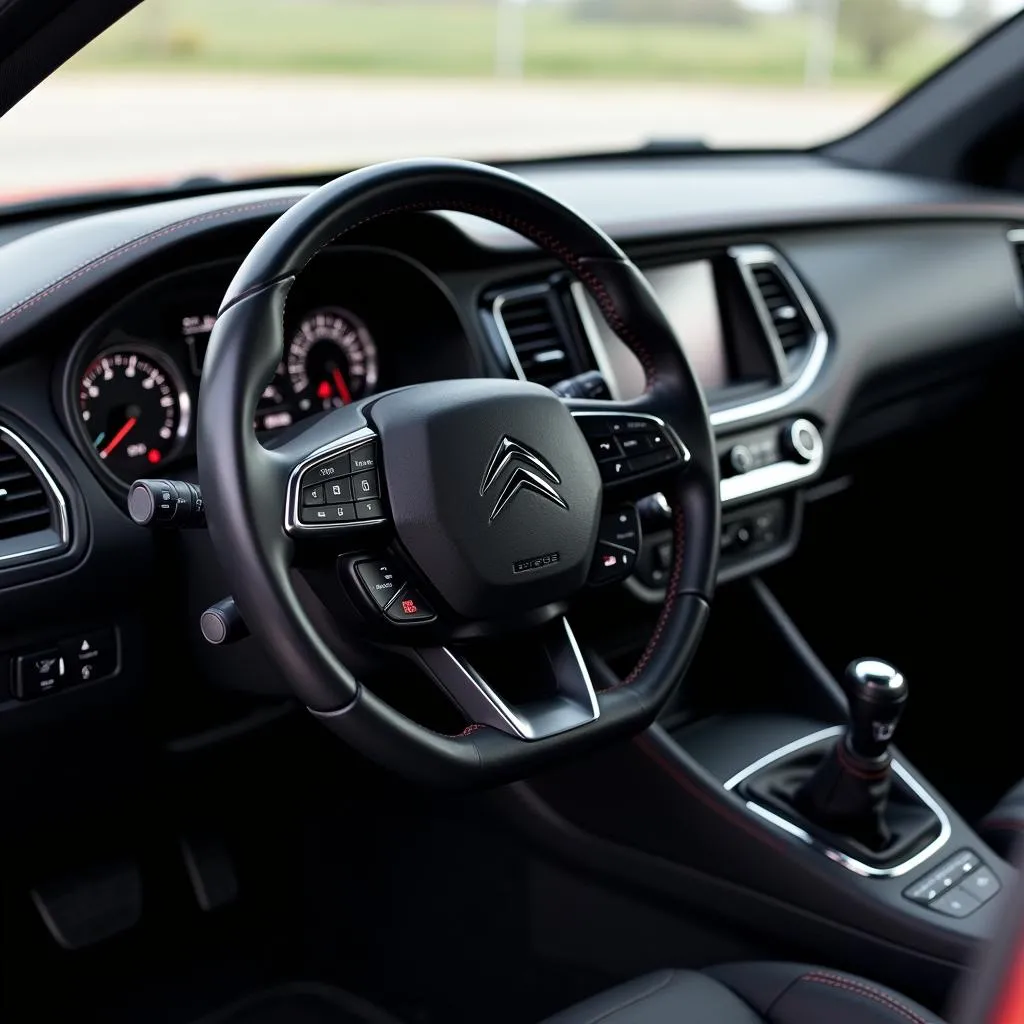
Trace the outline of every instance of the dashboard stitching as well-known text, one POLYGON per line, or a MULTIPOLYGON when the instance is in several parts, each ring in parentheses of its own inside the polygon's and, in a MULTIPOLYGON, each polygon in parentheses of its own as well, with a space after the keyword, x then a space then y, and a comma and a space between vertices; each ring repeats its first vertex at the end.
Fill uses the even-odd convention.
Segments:
POLYGON ((46 298, 118 257, 181 230, 205 222, 240 214, 249 213, 274 207, 280 208, 283 204, 292 205, 293 201, 276 199, 262 201, 212 212, 188 218, 147 234, 120 242, 100 255, 75 268, 67 274, 50 283, 42 290, 9 306, 0 315, 0 326, 12 321, 46 298))
POLYGON ((645 669, 652 658, 666 628, 677 598, 684 560, 685 542, 685 518, 681 508, 675 505, 673 538, 675 553, 673 568, 667 589, 667 596, 654 631, 642 655, 630 673, 621 681, 600 691, 606 693, 634 683, 645 669))
POLYGON ((301 273, 305 266, 324 248, 343 235, 363 225, 383 217, 403 212, 448 210, 479 215, 510 228, 538 243, 543 248, 559 258, 573 271, 593 295, 609 325, 635 353, 643 366, 648 387, 657 381, 656 365, 647 348, 620 313, 611 294, 600 279, 583 265, 583 259, 560 241, 543 229, 497 209, 469 202, 449 201, 417 201, 390 207, 369 215, 355 222, 317 247, 296 273, 301 273))

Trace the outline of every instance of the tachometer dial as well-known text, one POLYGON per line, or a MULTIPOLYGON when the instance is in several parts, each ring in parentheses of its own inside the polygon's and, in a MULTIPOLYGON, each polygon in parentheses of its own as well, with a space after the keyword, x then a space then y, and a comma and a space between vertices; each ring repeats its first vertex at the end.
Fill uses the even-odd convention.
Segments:
POLYGON ((176 371, 153 354, 140 348, 103 352, 88 365, 79 382, 78 405, 80 420, 89 444, 104 467, 124 482, 153 474, 153 467, 174 456, 188 430, 190 415, 190 398, 176 371))
POLYGON ((304 412, 317 408, 328 409, 341 406, 372 392, 377 383, 378 369, 376 346, 364 323, 349 311, 335 307, 325 307, 311 312, 301 323, 291 340, 287 354, 287 371, 300 408, 304 412))

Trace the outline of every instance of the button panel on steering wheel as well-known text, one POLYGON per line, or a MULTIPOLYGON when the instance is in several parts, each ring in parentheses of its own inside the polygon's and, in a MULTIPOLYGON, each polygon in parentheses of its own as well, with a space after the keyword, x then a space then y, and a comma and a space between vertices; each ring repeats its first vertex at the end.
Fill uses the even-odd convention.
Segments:
POLYGON ((573 415, 585 436, 597 462, 604 484, 610 485, 631 480, 689 462, 691 456, 687 448, 659 418, 648 414, 639 414, 575 411, 573 415))
POLYGON ((379 445, 375 434, 367 428, 355 432, 314 453, 293 471, 289 485, 285 521, 287 532, 300 534, 310 532, 379 524, 387 521, 383 499, 383 488, 379 470, 379 445))

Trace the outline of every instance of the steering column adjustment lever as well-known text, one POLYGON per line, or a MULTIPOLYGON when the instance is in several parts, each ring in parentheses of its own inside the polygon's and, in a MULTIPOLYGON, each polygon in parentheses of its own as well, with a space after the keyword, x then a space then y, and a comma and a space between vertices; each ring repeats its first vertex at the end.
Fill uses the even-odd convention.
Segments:
POLYGON ((201 529, 206 527, 205 505, 200 488, 194 484, 182 481, 154 479, 139 479, 132 484, 128 496, 128 511, 134 522, 141 526, 154 527, 169 527, 177 529, 201 529))

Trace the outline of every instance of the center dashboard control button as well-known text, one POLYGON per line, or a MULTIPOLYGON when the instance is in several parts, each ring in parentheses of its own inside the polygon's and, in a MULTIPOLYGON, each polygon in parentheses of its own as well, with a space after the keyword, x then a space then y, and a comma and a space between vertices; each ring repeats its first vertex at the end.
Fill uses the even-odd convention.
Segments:
POLYGON ((303 525, 326 525, 341 522, 356 521, 356 510, 354 505, 350 503, 307 508, 301 509, 300 520, 303 525))
POLYGON ((359 563, 356 567, 356 571, 362 583, 380 609, 386 609, 405 584, 405 578, 394 562, 387 559, 359 563))
POLYGON ((350 455, 351 461, 351 473, 360 473, 377 468, 377 463, 376 444, 372 441, 351 451, 350 455))
POLYGON ((339 504, 353 501, 353 494, 351 478, 343 478, 329 480, 324 483, 323 488, 325 490, 327 503, 332 504, 339 504))
POLYGON ((407 585, 391 603, 386 611, 387 618, 397 623, 423 622, 435 618, 435 613, 415 588, 407 585))
POLYGON ((30 700, 55 691, 62 686, 65 674, 65 662, 57 649, 46 649, 18 657, 14 666, 15 671, 12 681, 12 693, 17 700, 30 700))
POLYGON ((356 500, 379 498, 379 485, 376 471, 371 471, 358 474, 351 478, 351 490, 356 500))
POLYGON ((107 629, 84 634, 61 644, 61 651, 65 664, 69 683, 89 682, 113 675, 117 670, 117 639, 113 630, 107 629))

